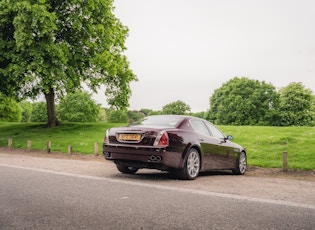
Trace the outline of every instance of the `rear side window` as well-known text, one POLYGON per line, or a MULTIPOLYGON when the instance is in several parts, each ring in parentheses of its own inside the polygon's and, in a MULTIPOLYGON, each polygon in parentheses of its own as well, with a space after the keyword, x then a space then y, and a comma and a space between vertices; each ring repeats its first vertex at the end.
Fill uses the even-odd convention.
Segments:
POLYGON ((190 122, 192 127, 194 130, 194 131, 202 134, 206 136, 210 136, 210 134, 206 126, 205 126, 204 122, 203 122, 199 120, 191 120, 190 122))
POLYGON ((206 123, 206 124, 212 135, 213 136, 220 139, 224 139, 225 138, 224 134, 213 125, 209 123, 206 123))

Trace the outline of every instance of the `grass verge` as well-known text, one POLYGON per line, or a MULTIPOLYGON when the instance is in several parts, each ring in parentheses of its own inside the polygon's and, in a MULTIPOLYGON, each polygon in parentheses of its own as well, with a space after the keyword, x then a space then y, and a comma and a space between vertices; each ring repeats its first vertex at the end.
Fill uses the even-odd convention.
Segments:
MULTIPOLYGON (((269 168, 282 168, 282 152, 288 152, 289 160, 289 168, 309 170, 315 169, 315 128, 311 127, 275 127, 253 126, 218 126, 226 134, 231 134, 235 137, 234 142, 241 144, 247 149, 248 157, 248 164, 251 165, 269 168)), ((51 147, 52 151, 68 153, 68 146, 72 146, 73 152, 85 154, 94 154, 94 142, 99 142, 99 153, 101 153, 102 144, 106 130, 111 127, 125 125, 123 124, 93 123, 64 123, 57 127, 49 129, 45 127, 45 123, 16 123, 0 122, 0 146, 8 146, 8 139, 12 137, 13 143, 13 148, 27 148, 27 141, 32 140, 32 149, 41 150, 46 150, 46 144, 48 140, 51 141, 51 147)))

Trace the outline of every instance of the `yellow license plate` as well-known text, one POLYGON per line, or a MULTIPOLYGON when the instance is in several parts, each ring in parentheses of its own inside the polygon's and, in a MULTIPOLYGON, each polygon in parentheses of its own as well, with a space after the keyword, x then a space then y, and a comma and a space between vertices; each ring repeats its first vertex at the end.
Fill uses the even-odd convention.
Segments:
POLYGON ((139 141, 141 137, 141 135, 139 134, 119 134, 118 136, 119 140, 126 141, 139 141))

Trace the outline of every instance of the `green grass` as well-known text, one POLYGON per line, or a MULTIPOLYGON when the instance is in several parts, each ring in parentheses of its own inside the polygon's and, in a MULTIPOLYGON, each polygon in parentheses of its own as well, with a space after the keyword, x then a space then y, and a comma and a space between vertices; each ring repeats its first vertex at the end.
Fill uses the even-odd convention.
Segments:
POLYGON ((315 168, 315 128, 311 127, 275 127, 253 126, 218 126, 226 134, 231 134, 235 137, 233 141, 240 144, 246 148, 248 156, 248 164, 263 167, 279 168, 282 167, 282 152, 288 152, 288 161, 289 168, 310 170, 315 168))
POLYGON ((99 151, 100 153, 105 133, 108 128, 119 125, 120 124, 94 123, 64 123, 57 127, 53 128, 46 128, 44 123, 8 123, 0 122, 0 146, 8 146, 8 139, 12 137, 13 143, 13 148, 27 148, 27 140, 32 140, 32 149, 41 150, 46 150, 46 145, 47 141, 51 141, 51 150, 54 151, 68 153, 68 146, 72 146, 73 152, 77 153, 90 154, 94 153, 94 143, 99 142, 99 151))
MULTIPOLYGON (((226 134, 233 134, 235 142, 241 144, 246 148, 248 156, 248 164, 263 167, 282 168, 282 152, 288 152, 289 160, 289 168, 310 170, 315 168, 315 128, 309 127, 274 127, 252 126, 218 126, 226 134)), ((47 129, 43 123, 16 123, 0 122, 0 147, 8 146, 8 139, 12 138, 14 148, 27 148, 27 140, 32 140, 32 149, 45 150, 47 141, 50 140, 52 144, 51 149, 54 151, 68 153, 68 146, 72 145, 74 153, 90 154, 94 154, 94 143, 99 142, 99 151, 101 154, 101 148, 105 133, 108 128, 115 126, 120 126, 125 124, 89 123, 64 123, 56 128, 47 129)))

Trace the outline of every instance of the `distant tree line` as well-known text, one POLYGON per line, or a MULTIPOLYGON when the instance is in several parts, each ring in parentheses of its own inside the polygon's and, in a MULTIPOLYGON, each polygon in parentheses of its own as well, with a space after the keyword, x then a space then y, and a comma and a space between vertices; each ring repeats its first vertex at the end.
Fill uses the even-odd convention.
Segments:
POLYGON ((274 86, 263 81, 253 80, 244 77, 242 78, 235 77, 222 85, 219 89, 216 89, 210 98, 210 108, 206 115, 206 119, 216 124, 225 125, 253 125, 276 126, 314 126, 315 114, 315 96, 313 95, 311 90, 305 88, 302 83, 291 83, 287 86, 277 91, 274 86))
MULTIPOLYGON (((71 122, 97 122, 120 123, 131 123, 149 115, 166 114, 184 114, 204 118, 218 125, 250 125, 273 126, 314 126, 315 116, 315 98, 311 90, 307 89, 300 83, 291 83, 287 86, 277 91, 274 86, 263 81, 253 80, 244 77, 241 78, 236 77, 223 84, 220 88, 216 89, 210 98, 210 110, 193 114, 189 105, 182 101, 178 100, 165 105, 162 110, 156 111, 150 109, 132 110, 118 110, 114 108, 103 108, 92 99, 90 94, 86 92, 78 90, 61 98, 56 106, 57 116, 60 121, 71 122)), ((47 122, 47 107, 45 102, 35 102, 23 101, 19 103, 12 99, 0 94, 0 121, 31 122, 47 122)))

